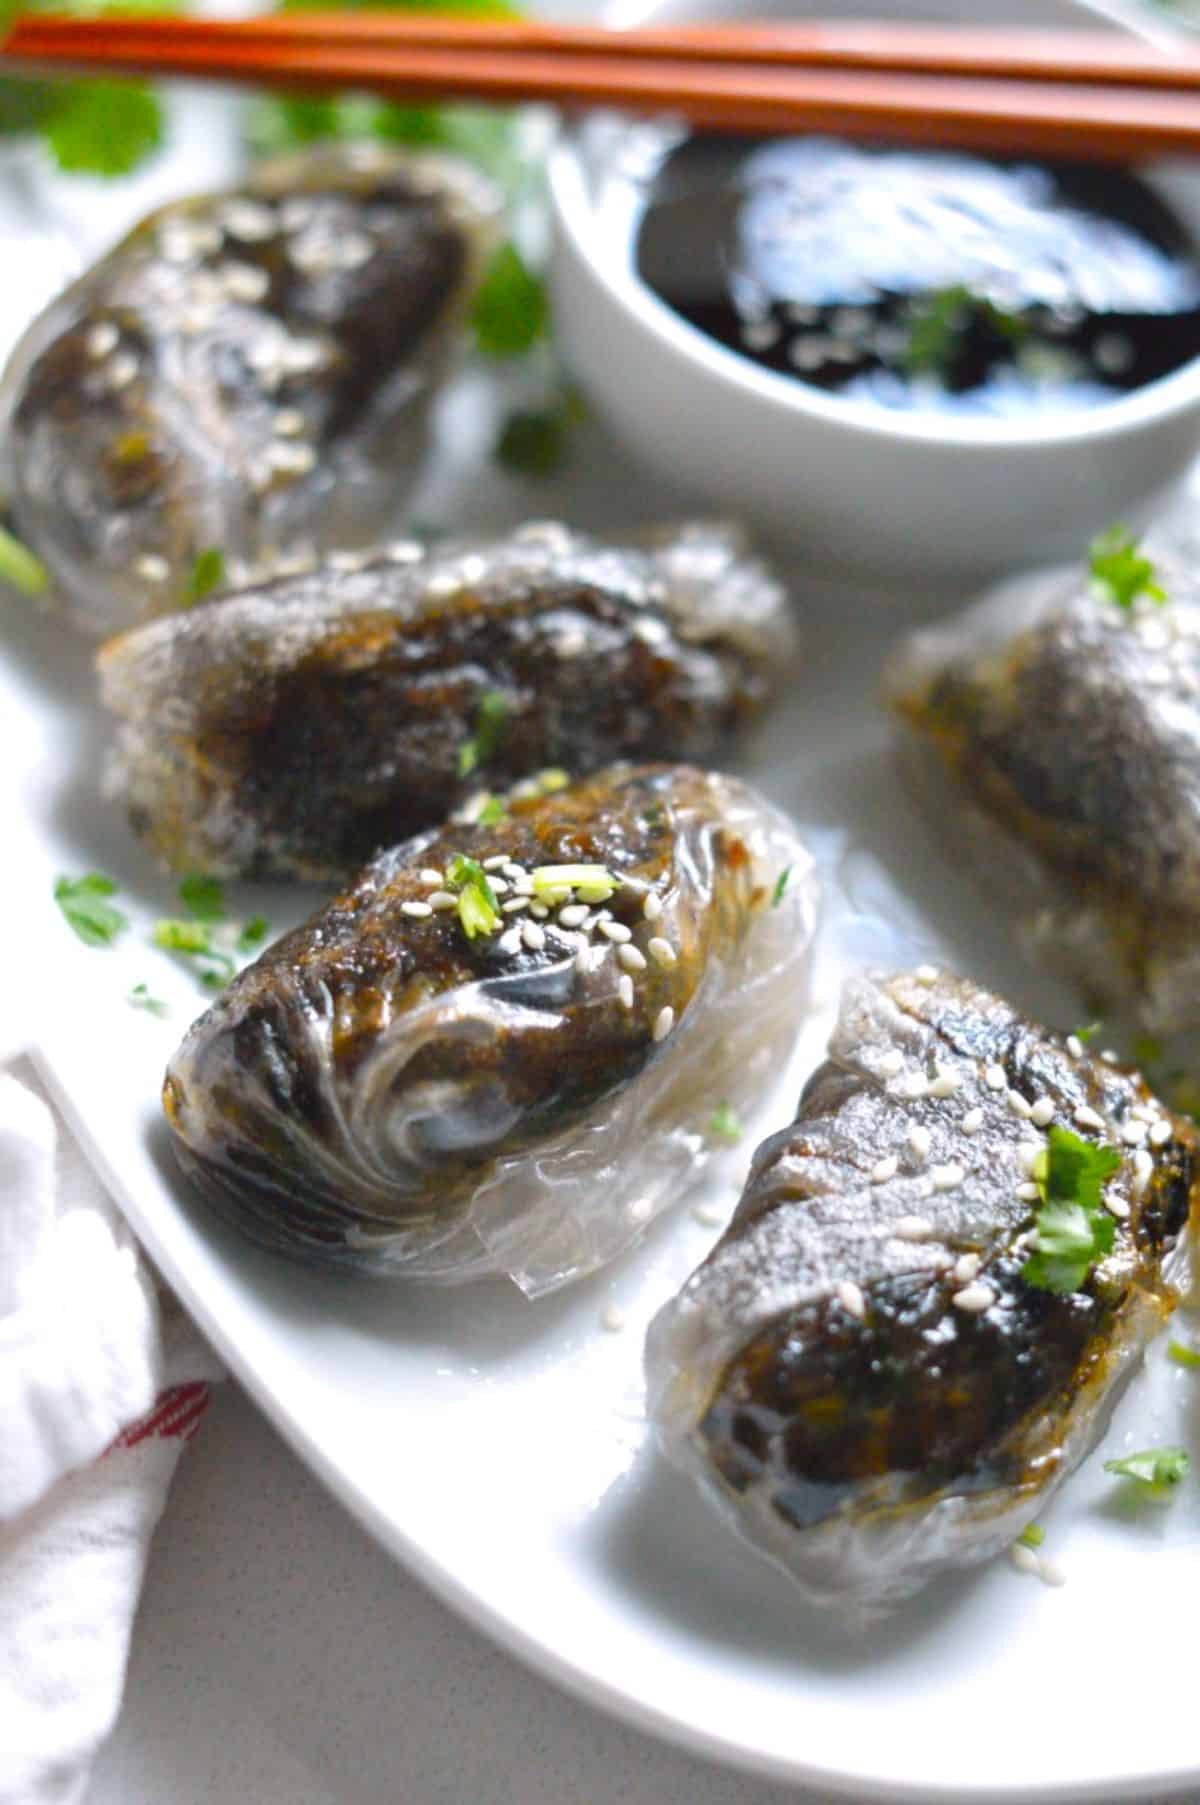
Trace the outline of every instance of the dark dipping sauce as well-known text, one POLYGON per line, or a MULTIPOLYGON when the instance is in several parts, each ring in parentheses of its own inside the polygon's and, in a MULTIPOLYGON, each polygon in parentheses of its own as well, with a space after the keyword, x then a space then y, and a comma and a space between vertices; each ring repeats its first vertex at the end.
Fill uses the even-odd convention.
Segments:
POLYGON ((1099 406, 1172 372, 1200 353, 1200 264, 1182 224, 1145 182, 1121 168, 992 160, 959 153, 867 149, 827 138, 756 140, 696 136, 666 153, 653 179, 637 233, 636 266, 643 281, 688 322, 761 366, 878 408, 1005 417, 1099 406))

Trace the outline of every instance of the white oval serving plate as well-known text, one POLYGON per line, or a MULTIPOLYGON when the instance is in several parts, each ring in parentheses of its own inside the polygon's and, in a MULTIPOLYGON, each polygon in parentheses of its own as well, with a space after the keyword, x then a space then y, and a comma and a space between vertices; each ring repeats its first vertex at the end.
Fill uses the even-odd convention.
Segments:
MULTIPOLYGON (((605 1274, 533 1306, 499 1285, 448 1293, 322 1277, 262 1255, 213 1223, 188 1194, 171 1163, 156 1100, 164 1061, 204 996, 147 941, 147 926, 173 899, 99 791, 105 729, 93 702, 89 649, 16 597, 0 597, 0 733, 3 749, 7 1030, 23 991, 42 1066, 106 1181, 171 1284, 281 1431, 354 1514, 450 1604, 543 1673, 604 1708, 714 1757, 830 1793, 944 1800, 1120 1798, 1200 1780, 1189 1606, 1200 1593, 1200 1487, 1161 1510, 1125 1519, 1100 1468, 1103 1455, 1194 1434, 1200 1382, 1155 1352, 1121 1405, 1106 1442, 1047 1514, 1048 1543, 1068 1582, 1053 1591, 1001 1564, 936 1589, 865 1640, 806 1610, 653 1454, 643 1423, 639 1349, 646 1322, 715 1239, 686 1204, 605 1274), (50 900, 55 873, 110 872, 135 925, 115 948, 88 952, 74 941, 50 900), (127 1007, 128 990, 142 981, 169 1004, 164 1022, 127 1007), (610 1303, 624 1315, 620 1331, 601 1327, 610 1303)), ((703 1201, 729 1214, 755 1140, 787 1118, 828 1025, 839 969, 858 962, 943 957, 1052 1022, 1068 1023, 1075 1007, 1012 957, 1003 932, 941 858, 899 787, 874 693, 880 659, 911 603, 813 595, 797 571, 807 622, 803 667, 742 767, 805 827, 831 890, 818 982, 822 1009, 741 1144, 715 1168, 703 1201)), ((488 469, 471 384, 445 409, 442 466, 427 488, 445 518, 480 523, 567 510, 583 526, 670 513, 679 498, 652 494, 599 434, 585 436, 575 475, 547 488, 521 489, 488 469)), ((49 189, 34 160, 20 179, 81 227, 31 238, 9 195, 5 232, 27 238, 30 292, 6 291, 3 332, 46 290, 45 271, 113 233, 148 198, 219 174, 212 107, 183 101, 184 149, 102 217, 91 184, 49 189)), ((258 890, 233 899, 285 928, 310 899, 258 890)))

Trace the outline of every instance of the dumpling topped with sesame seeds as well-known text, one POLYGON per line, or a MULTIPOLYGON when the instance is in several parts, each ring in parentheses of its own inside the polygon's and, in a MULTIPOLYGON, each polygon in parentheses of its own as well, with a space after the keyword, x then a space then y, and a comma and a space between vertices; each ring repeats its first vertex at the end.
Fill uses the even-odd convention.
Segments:
POLYGON ((82 629, 100 636, 189 604, 223 567, 229 579, 327 544, 362 544, 394 517, 404 472, 414 472, 424 444, 427 405, 442 375, 486 255, 498 235, 500 197, 464 163, 373 143, 328 145, 260 165, 241 190, 183 199, 151 215, 39 315, 12 355, 0 394, 6 465, 3 484, 15 528, 46 563, 69 615, 82 629))
POLYGON ((957 860, 985 875, 990 896, 1008 900, 1029 950, 1080 983, 1090 1009, 1132 1006, 1152 1032, 1171 1032, 1200 1022, 1200 596, 1192 560, 1167 550, 1154 557, 1117 528, 1094 542, 1088 570, 1069 582, 1041 579, 1017 592, 1010 585, 951 620, 917 632, 895 655, 885 679, 886 697, 905 729, 906 766, 926 799, 938 834, 951 836, 957 860))
POLYGON ((759 1147, 739 1207, 723 1239, 651 1325, 646 1350, 651 1409, 665 1453, 696 1478, 734 1527, 793 1576, 814 1600, 869 1615, 913 1593, 941 1569, 980 1561, 1008 1547, 1102 1435, 1121 1383, 1171 1311, 1186 1270, 1185 1226, 1200 1196, 1200 1147, 1194 1125, 1162 1108, 1139 1078, 1026 1021, 1002 1000, 960 979, 927 969, 848 981, 826 1061, 807 1082, 794 1123, 759 1147))
POLYGON ((817 895, 812 862, 783 818, 738 781, 685 766, 615 766, 570 787, 509 802, 500 820, 440 827, 377 857, 346 892, 244 970, 188 1034, 167 1070, 163 1101, 179 1161, 217 1208, 261 1244, 327 1264, 450 1283, 505 1273, 532 1297, 611 1260, 685 1191, 708 1157, 703 1126, 717 1105, 746 1106, 790 1047, 805 1010, 817 895))
POLYGON ((333 553, 311 573, 278 579, 123 635, 99 655, 103 698, 120 719, 109 787, 159 859, 178 870, 342 879, 380 848, 461 811, 486 815, 513 783, 564 782, 622 757, 708 759, 763 702, 788 653, 789 627, 786 594, 732 527, 696 522, 645 534, 639 544, 603 545, 551 522, 464 546, 399 545, 370 557, 333 553))

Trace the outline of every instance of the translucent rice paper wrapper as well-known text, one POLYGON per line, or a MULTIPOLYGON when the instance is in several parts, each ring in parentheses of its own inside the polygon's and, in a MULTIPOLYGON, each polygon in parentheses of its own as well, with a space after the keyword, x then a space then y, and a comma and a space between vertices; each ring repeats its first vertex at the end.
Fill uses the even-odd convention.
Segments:
POLYGON ((609 1262, 694 1183, 710 1157, 704 1127, 718 1104, 747 1109, 789 1052, 807 1009, 818 891, 812 860, 787 821, 740 781, 683 767, 619 767, 545 799, 513 803, 505 827, 455 826, 413 839, 375 862, 347 895, 265 955, 193 1029, 169 1067, 165 1098, 180 1160, 218 1208, 256 1239, 290 1254, 386 1275, 451 1283, 504 1274, 534 1298, 609 1262), (489 942, 466 942, 452 912, 413 921, 403 904, 430 895, 417 875, 463 852, 481 861, 504 850, 527 867, 586 836, 603 863, 623 881, 607 906, 614 935, 553 914, 529 932, 525 913, 489 942), (395 988, 386 995, 369 963, 379 945, 399 960, 395 988), (342 1054, 364 997, 381 1025, 342 1054), (671 947, 674 959, 657 959, 651 941, 671 947), (652 890, 662 913, 644 914, 652 890))
POLYGON ((1128 612, 1116 606, 1081 573, 1056 573, 994 590, 957 617, 917 632, 897 650, 884 676, 885 697, 902 725, 902 764, 946 848, 1008 909, 1027 952, 1081 987, 1088 1010, 1130 1010, 1156 1034, 1200 1024, 1200 595, 1193 558, 1162 542, 1146 546, 1168 603, 1141 596, 1128 612))
POLYGON ((1071 1049, 988 993, 954 976, 907 973, 850 978, 825 1062, 807 1082, 794 1123, 759 1146, 736 1215, 716 1247, 650 1325, 646 1348, 648 1409, 666 1457, 695 1480, 728 1526, 782 1568, 811 1601, 864 1624, 916 1592, 942 1570, 976 1564, 1007 1549, 1104 1433, 1119 1395, 1189 1279, 1188 1215, 1200 1190, 1200 1154, 1194 1125, 1158 1105, 1140 1076, 1071 1049), (1010 1088, 1051 1099, 1061 1124, 1086 1104, 1122 1157, 1104 1192, 1114 1208, 1114 1248, 1082 1291, 1063 1294, 1034 1289, 1022 1277, 1036 1202, 1021 1198, 1027 1144, 1041 1132, 1010 1106, 1010 1088), (933 1089, 912 1083, 933 1069, 954 1081, 933 1089), (1002 1060, 1009 1084, 994 1089, 984 1074, 1002 1060), (957 1183, 934 1184, 932 1174, 956 1169, 957 1183), (927 1152, 915 1154, 910 1136, 919 1127, 927 1152), (1141 1146, 1121 1132, 1140 1124, 1141 1146), (1150 1140, 1149 1119, 1169 1130, 1150 1140))

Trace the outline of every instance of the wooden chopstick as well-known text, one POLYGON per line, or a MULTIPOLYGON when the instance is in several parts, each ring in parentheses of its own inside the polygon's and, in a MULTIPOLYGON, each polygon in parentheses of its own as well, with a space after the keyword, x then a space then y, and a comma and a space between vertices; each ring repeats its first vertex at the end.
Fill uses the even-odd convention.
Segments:
POLYGON ((1123 159, 1200 151, 1200 59, 1097 34, 1059 34, 882 25, 732 25, 618 33, 591 28, 351 12, 337 15, 289 14, 234 21, 137 16, 85 19, 35 15, 18 20, 4 44, 3 64, 211 79, 285 88, 356 88, 409 99, 460 98, 503 104, 542 100, 569 110, 601 106, 646 113, 670 112, 708 130, 835 132, 867 139, 975 148, 997 152, 1123 159))

